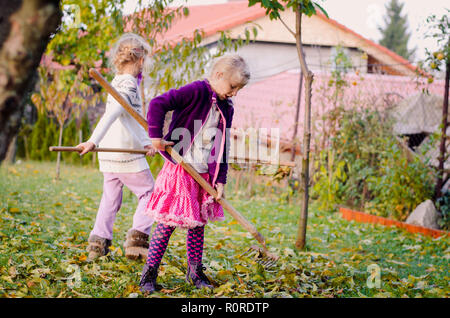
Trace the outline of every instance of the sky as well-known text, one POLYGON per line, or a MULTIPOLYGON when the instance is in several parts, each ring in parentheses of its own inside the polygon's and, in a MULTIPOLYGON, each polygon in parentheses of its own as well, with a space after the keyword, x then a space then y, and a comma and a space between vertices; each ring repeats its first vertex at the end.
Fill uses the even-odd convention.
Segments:
MULTIPOLYGON (((327 11, 329 16, 333 19, 365 37, 377 43, 382 38, 377 26, 384 26, 383 17, 385 13, 385 5, 391 0, 315 0, 327 11)), ((413 62, 417 62, 425 57, 425 48, 434 51, 436 47, 432 39, 425 39, 424 34, 426 30, 425 23, 427 17, 432 14, 436 14, 439 17, 450 8, 450 3, 443 0, 399 0, 404 3, 403 14, 407 16, 411 35, 409 43, 409 48, 417 48, 413 62)), ((195 5, 224 3, 228 0, 175 0, 174 3, 179 4, 195 5)), ((126 13, 133 12, 137 0, 126 0, 126 13)))

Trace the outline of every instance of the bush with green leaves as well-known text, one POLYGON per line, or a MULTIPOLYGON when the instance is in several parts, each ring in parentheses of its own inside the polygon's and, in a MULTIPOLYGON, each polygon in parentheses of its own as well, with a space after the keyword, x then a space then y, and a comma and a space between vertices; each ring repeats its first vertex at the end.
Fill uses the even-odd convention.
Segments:
POLYGON ((394 218, 398 220, 405 220, 408 215, 418 204, 433 197, 434 174, 432 169, 428 167, 416 156, 411 156, 392 132, 392 123, 381 112, 369 110, 349 110, 339 109, 338 129, 335 136, 331 138, 329 149, 322 151, 316 161, 316 172, 314 176, 313 195, 321 204, 321 209, 333 209, 339 205, 344 205, 359 209, 377 215, 394 218))
POLYGON ((439 221, 439 225, 441 229, 449 231, 450 229, 450 192, 448 189, 436 202, 436 206, 438 210, 439 210, 441 215, 441 219, 439 221))
MULTIPOLYGON (((50 152, 48 147, 57 145, 59 132, 54 119, 50 117, 45 113, 38 113, 37 121, 32 125, 25 125, 18 137, 18 143, 17 157, 39 161, 56 161, 56 152, 50 152)), ((88 137, 91 133, 91 126, 88 118, 87 113, 82 118, 81 122, 77 123, 75 119, 71 119, 65 126, 63 133, 63 146, 73 146, 79 143, 80 136, 88 137)), ((88 165, 92 163, 92 153, 88 153, 81 158, 76 152, 65 152, 61 154, 65 163, 88 165)))

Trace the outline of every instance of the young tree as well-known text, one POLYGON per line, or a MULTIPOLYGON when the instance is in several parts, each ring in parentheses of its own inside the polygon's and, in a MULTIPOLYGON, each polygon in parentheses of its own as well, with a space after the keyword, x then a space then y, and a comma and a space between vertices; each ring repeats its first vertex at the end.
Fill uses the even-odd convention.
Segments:
POLYGON ((33 74, 38 66, 51 35, 55 33, 60 22, 62 14, 59 5, 59 1, 53 0, 29 0, 25 1, 13 0, 0 0, 0 23, 0 164, 4 158, 11 140, 17 135, 20 127, 25 98, 34 85, 36 78, 33 74))
MULTIPOLYGON (((62 4, 66 17, 60 30, 48 45, 47 54, 52 55, 54 60, 64 66, 72 66, 73 74, 81 74, 84 84, 93 84, 88 74, 88 70, 94 67, 100 70, 107 79, 111 80, 113 75, 108 68, 107 56, 111 46, 117 38, 125 32, 132 32, 137 33, 144 37, 151 46, 153 63, 149 70, 144 74, 145 88, 148 94, 154 96, 162 91, 185 84, 199 77, 212 57, 221 55, 227 50, 248 43, 251 34, 246 32, 246 39, 231 40, 223 31, 219 41, 217 53, 211 54, 207 47, 201 46, 202 38, 201 32, 197 30, 191 37, 180 39, 175 43, 165 43, 164 35, 177 19, 181 19, 189 15, 189 9, 183 6, 171 7, 174 0, 137 1, 134 13, 127 16, 123 15, 124 4, 125 0, 114 1, 102 0, 96 1, 74 0, 64 0, 62 4)), ((104 95, 99 89, 96 93, 104 99, 104 95)))
MULTIPOLYGON (((38 109, 46 109, 49 115, 55 117, 59 128, 58 146, 62 146, 62 141, 64 126, 66 122, 72 115, 76 116, 76 114, 83 113, 94 97, 92 88, 83 82, 83 76, 80 72, 74 79, 70 70, 49 71, 40 66, 40 92, 32 95, 31 99, 38 109)), ((60 166, 61 154, 59 151, 57 155, 56 171, 56 175, 55 179, 58 180, 60 176, 60 166)))
MULTIPOLYGON (((145 81, 147 91, 153 95, 173 87, 177 87, 198 78, 204 71, 206 65, 212 57, 221 55, 226 51, 244 44, 250 40, 250 32, 246 32, 246 39, 232 40, 222 31, 216 54, 212 54, 207 47, 201 46, 202 36, 201 31, 195 31, 191 37, 180 39, 175 43, 165 43, 163 34, 169 30, 176 19, 180 19, 189 15, 189 9, 183 6, 169 7, 175 0, 155 0, 150 2, 138 0, 134 13, 128 16, 123 16, 124 0, 115 1, 101 0, 96 1, 74 0, 62 0, 64 16, 61 28, 48 45, 46 54, 65 68, 65 71, 56 71, 49 68, 42 68, 40 73, 41 81, 40 93, 33 96, 34 105, 43 105, 51 115, 57 119, 60 132, 59 144, 61 143, 64 124, 71 116, 81 117, 87 106, 94 106, 98 99, 103 99, 107 96, 100 90, 92 89, 93 82, 89 76, 88 70, 93 67, 99 69, 110 80, 113 75, 108 68, 107 56, 112 44, 123 32, 134 32, 143 36, 149 43, 152 48, 153 64, 144 78, 153 80, 145 81)), ((57 179, 59 176, 60 154, 57 155, 57 179)))
POLYGON ((303 187, 302 198, 302 205, 300 213, 297 238, 295 244, 298 249, 304 249, 306 242, 306 232, 308 211, 309 195, 309 178, 311 127, 311 106, 312 86, 314 75, 307 66, 302 43, 302 19, 303 15, 311 16, 316 13, 316 8, 318 8, 326 15, 326 11, 318 4, 309 0, 285 0, 281 1, 275 0, 249 0, 249 7, 258 3, 266 9, 266 13, 271 20, 280 20, 283 24, 296 40, 296 46, 302 74, 305 80, 305 111, 304 126, 302 167, 301 172, 301 178, 303 187), (283 21, 279 12, 285 10, 285 8, 292 10, 296 17, 294 30, 283 21))
MULTIPOLYGON (((445 71, 445 78, 443 102, 442 118, 441 131, 440 150, 438 171, 436 187, 435 188, 435 200, 442 196, 442 192, 444 172, 444 164, 446 160, 446 144, 448 141, 447 130, 448 124, 447 120, 448 116, 449 98, 450 66, 450 39, 449 35, 450 31, 450 21, 448 15, 450 9, 445 9, 448 11, 439 18, 435 15, 432 15, 427 18, 427 22, 429 27, 426 37, 435 39, 438 46, 437 51, 431 52, 426 48, 426 54, 425 65, 433 72, 445 71)), ((432 82, 433 78, 430 77, 428 82, 432 82)))
POLYGON ((411 35, 408 31, 408 26, 407 17, 402 15, 402 12, 404 5, 397 0, 391 0, 385 7, 386 11, 386 15, 384 18, 384 27, 380 27, 378 28, 382 35, 382 37, 379 43, 407 59, 411 59, 416 49, 409 50, 407 46, 411 35))

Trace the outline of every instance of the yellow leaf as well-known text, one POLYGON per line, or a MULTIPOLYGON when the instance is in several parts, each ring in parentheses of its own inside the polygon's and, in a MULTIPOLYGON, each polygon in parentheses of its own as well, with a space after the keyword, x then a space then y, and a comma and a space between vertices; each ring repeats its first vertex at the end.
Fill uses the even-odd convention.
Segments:
POLYGON ((233 273, 229 270, 221 270, 217 273, 216 277, 221 280, 223 280, 231 278, 232 274, 233 273))
POLYGON ((5 275, 1 277, 4 281, 6 281, 10 283, 14 283, 13 282, 10 276, 7 276, 5 275))
POLYGON ((116 254, 118 256, 123 256, 123 252, 121 248, 117 248, 116 251, 115 255, 116 254))
POLYGON ((238 265, 235 266, 236 270, 242 273, 249 273, 251 272, 250 269, 249 269, 246 267, 238 264, 238 265))
POLYGON ((13 207, 15 208, 10 208, 9 212, 12 213, 16 213, 20 212, 19 208, 17 208, 13 207))
POLYGON ((227 282, 227 283, 220 286, 216 289, 217 293, 216 292, 215 296, 220 296, 224 294, 225 293, 231 292, 233 291, 232 284, 231 282, 227 282))
POLYGON ((331 276, 334 274, 329 270, 327 269, 323 271, 322 274, 324 276, 331 276))
POLYGON ((420 289, 424 289, 427 285, 427 282, 425 281, 419 281, 416 286, 416 288, 420 289))
POLYGON ((15 267, 16 266, 11 266, 13 267, 10 267, 8 272, 11 277, 11 278, 15 278, 16 277, 18 273, 15 267))

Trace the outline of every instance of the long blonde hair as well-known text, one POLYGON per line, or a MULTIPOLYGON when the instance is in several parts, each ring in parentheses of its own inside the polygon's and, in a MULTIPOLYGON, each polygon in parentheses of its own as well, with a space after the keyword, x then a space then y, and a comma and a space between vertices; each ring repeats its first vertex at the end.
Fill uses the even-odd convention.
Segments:
POLYGON ((131 63, 136 63, 142 58, 144 58, 144 68, 147 72, 151 66, 151 62, 149 56, 151 49, 150 45, 140 36, 136 34, 132 33, 125 33, 120 37, 110 51, 109 58, 109 66, 113 71, 114 73, 119 72, 124 65, 131 63))

